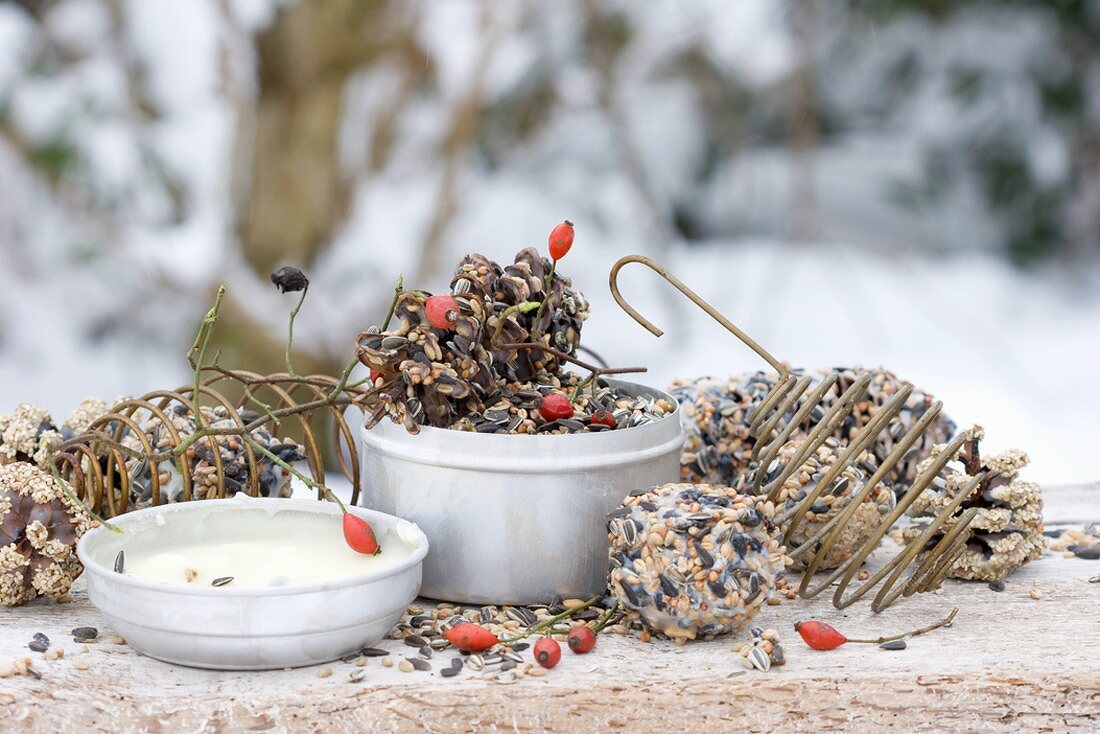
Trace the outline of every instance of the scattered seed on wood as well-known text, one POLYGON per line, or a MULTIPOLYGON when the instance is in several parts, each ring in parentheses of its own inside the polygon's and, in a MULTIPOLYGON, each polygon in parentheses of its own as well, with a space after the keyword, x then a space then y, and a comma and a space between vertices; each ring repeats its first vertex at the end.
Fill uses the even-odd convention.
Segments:
POLYGON ((125 558, 124 551, 120 550, 116 556, 114 563, 114 571, 117 573, 124 573, 125 563, 125 558))
POLYGON ((215 578, 210 584, 215 587, 219 587, 224 586, 230 583, 234 580, 234 576, 226 576, 222 577, 215 578))
POLYGON ((430 663, 422 659, 418 658, 407 658, 407 659, 413 667, 415 669, 421 671, 429 671, 432 669, 430 663))
POLYGON ((319 678, 329 678, 332 674, 332 669, 325 667, 317 670, 316 675, 319 678))
POLYGON ((411 647, 419 648, 429 645, 428 641, 418 635, 410 635, 403 639, 404 644, 411 647))
POLYGON ((72 629, 71 632, 74 638, 79 638, 82 640, 95 640, 98 636, 98 630, 94 627, 78 627, 72 629))
POLYGON ((413 672, 414 668, 411 661, 408 659, 403 659, 398 663, 398 667, 401 672, 409 673, 413 672))
POLYGON ((1097 575, 1090 578, 1089 579, 1089 583, 1100 583, 1100 575, 1097 575))
POLYGON ((1038 600, 1042 598, 1042 592, 1038 588, 1032 587, 1029 592, 1029 596, 1034 600, 1038 600))
POLYGON ((1003 592, 1006 587, 1004 580, 996 580, 988 583, 988 588, 995 592, 1003 592))
POLYGON ((457 675, 461 672, 462 668, 460 667, 455 667, 451 667, 445 668, 440 671, 440 675, 447 678, 452 677, 457 675))
POLYGON ((360 653, 364 656, 369 658, 378 657, 386 657, 389 653, 382 649, 371 647, 365 647, 360 649, 360 653))
POLYGON ((361 669, 357 669, 349 673, 348 678, 349 682, 356 683, 363 681, 366 675, 366 671, 361 669))
POLYGON ((899 650, 903 650, 907 648, 907 644, 905 640, 893 640, 884 642, 879 645, 880 649, 894 651, 899 650))
POLYGON ((384 656, 386 657, 382 657, 380 661, 383 666, 388 668, 392 667, 393 663, 392 658, 388 656, 384 656))

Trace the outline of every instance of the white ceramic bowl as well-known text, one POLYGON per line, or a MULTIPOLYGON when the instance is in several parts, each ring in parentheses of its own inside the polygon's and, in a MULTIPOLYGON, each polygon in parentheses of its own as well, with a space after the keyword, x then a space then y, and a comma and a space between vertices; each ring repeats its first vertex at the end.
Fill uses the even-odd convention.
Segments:
POLYGON ((84 565, 90 599, 131 646, 150 657, 182 665, 219 669, 270 669, 310 665, 333 660, 364 646, 376 643, 391 629, 420 590, 423 560, 428 551, 428 540, 416 525, 384 513, 351 507, 351 511, 371 522, 379 537, 389 530, 414 547, 411 554, 390 566, 328 581, 263 588, 194 587, 153 582, 113 572, 116 555, 139 537, 143 543, 176 543, 204 522, 204 540, 233 540, 234 513, 254 524, 257 515, 271 517, 285 512, 312 523, 307 514, 332 515, 339 533, 339 508, 325 501, 237 496, 231 499, 195 501, 155 507, 128 513, 111 521, 124 532, 120 534, 101 527, 88 532, 78 543, 77 554, 84 565))

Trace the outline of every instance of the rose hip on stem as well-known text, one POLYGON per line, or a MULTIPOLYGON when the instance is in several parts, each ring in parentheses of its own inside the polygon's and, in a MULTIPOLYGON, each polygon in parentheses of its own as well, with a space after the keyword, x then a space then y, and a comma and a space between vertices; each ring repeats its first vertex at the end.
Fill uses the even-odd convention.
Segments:
POLYGON ((847 643, 879 644, 918 636, 942 627, 950 626, 959 609, 954 608, 949 615, 942 620, 931 625, 897 635, 872 639, 856 639, 848 638, 830 625, 824 622, 814 620, 795 622, 794 627, 809 647, 816 650, 831 650, 847 643))
POLYGON ((559 260, 567 254, 571 248, 574 240, 574 228, 572 222, 567 220, 554 227, 549 236, 548 246, 552 259, 555 261, 559 260))
POLYGON ((428 298, 425 302, 425 314, 430 325, 435 328, 446 330, 452 329, 457 321, 459 313, 459 305, 457 299, 450 295, 436 295, 428 298))
POLYGON ((459 650, 472 653, 480 652, 488 649, 501 642, 493 633, 481 626, 473 623, 465 622, 451 627, 445 634, 445 638, 459 650))
POLYGON ((352 549, 363 554, 376 555, 382 551, 370 524, 365 520, 345 510, 343 517, 343 531, 346 542, 352 549))
POLYGON ((561 648, 558 642, 548 637, 544 637, 536 642, 533 649, 534 656, 537 663, 544 668, 553 668, 560 661, 561 655, 561 648))

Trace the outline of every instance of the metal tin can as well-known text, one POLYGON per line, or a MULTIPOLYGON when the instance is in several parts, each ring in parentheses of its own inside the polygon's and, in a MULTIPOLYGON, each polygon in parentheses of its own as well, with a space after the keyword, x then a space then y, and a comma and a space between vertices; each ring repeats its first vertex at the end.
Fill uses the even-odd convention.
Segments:
MULTIPOLYGON (((432 546, 424 564, 422 596, 465 603, 528 604, 549 602, 553 597, 584 598, 606 589, 609 544, 605 517, 632 491, 679 480, 679 452, 684 438, 677 410, 655 422, 630 429, 563 435, 517 435, 485 434, 424 427, 417 436, 386 420, 361 435, 365 481, 361 505, 413 521, 426 533, 432 546)), ((668 394, 632 383, 613 382, 631 395, 647 394, 676 403, 668 394)))

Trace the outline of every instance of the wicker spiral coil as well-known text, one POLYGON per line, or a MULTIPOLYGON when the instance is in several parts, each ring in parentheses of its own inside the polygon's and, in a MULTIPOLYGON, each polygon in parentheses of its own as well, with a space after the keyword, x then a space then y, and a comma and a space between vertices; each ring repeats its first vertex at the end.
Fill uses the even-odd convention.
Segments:
POLYGON ((743 490, 778 503, 785 484, 818 450, 827 445, 838 454, 805 496, 781 508, 777 524, 782 528, 782 540, 801 575, 799 594, 804 598, 815 597, 836 584, 832 601, 837 608, 847 607, 877 588, 871 607, 879 612, 900 597, 933 590, 940 584, 970 539, 970 524, 979 510, 966 505, 987 477, 984 470, 960 488, 897 554, 849 591, 862 566, 890 530, 963 447, 967 436, 959 434, 933 459, 922 464, 906 490, 872 527, 853 532, 855 517, 873 490, 898 466, 942 412, 942 403, 936 401, 899 437, 891 436, 892 448, 884 458, 867 468, 869 476, 836 514, 817 526, 808 522, 818 499, 836 490, 846 470, 856 465, 904 408, 914 389, 910 384, 902 387, 845 443, 837 446, 833 434, 846 421, 866 394, 872 378, 865 374, 848 385, 836 400, 826 399, 841 377, 834 371, 816 380, 809 375, 793 376, 788 368, 663 267, 642 255, 622 257, 611 270, 610 287, 617 304, 658 338, 663 332, 642 316, 622 296, 617 283, 618 272, 628 263, 639 263, 651 268, 770 364, 779 373, 775 383, 749 417, 749 435, 753 438, 752 463, 761 468, 776 466, 781 449, 793 454, 776 473, 760 470, 749 473, 743 490), (823 565, 836 545, 851 541, 854 534, 859 540, 833 569, 823 565), (797 444, 788 443, 795 435, 805 435, 797 444))
POLYGON ((315 483, 324 486, 326 445, 352 488, 352 503, 357 503, 361 485, 361 473, 352 430, 343 411, 364 388, 341 386, 335 378, 322 375, 261 374, 204 367, 204 377, 199 383, 201 411, 214 410, 219 426, 212 435, 195 438, 175 425, 171 414, 194 416, 196 405, 193 386, 154 391, 137 398, 123 399, 91 423, 85 432, 59 445, 54 458, 59 471, 76 493, 94 511, 108 519, 133 509, 134 477, 128 466, 140 461, 157 468, 169 461, 182 485, 169 494, 160 470, 149 470, 148 505, 201 498, 222 498, 241 490, 254 497, 266 494, 260 482, 266 458, 247 441, 234 441, 243 465, 239 468, 243 481, 233 482, 221 450, 208 450, 220 439, 248 436, 255 431, 293 430, 299 435, 297 460, 304 460, 315 483), (208 463, 202 469, 208 477, 200 494, 194 463, 196 450, 203 451, 208 463), (164 429, 156 446, 147 432, 151 420, 164 429), (244 394, 240 400, 231 400, 228 394, 244 394), (175 450, 190 441, 189 449, 175 450))

